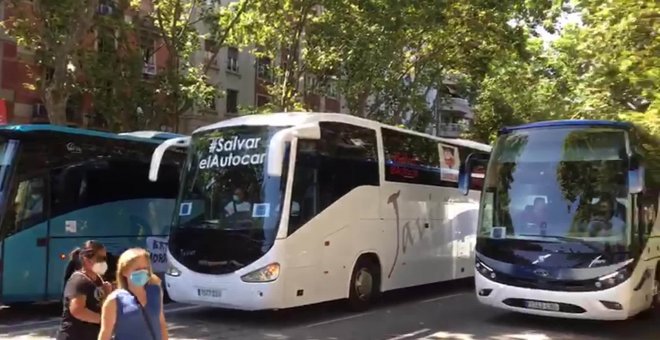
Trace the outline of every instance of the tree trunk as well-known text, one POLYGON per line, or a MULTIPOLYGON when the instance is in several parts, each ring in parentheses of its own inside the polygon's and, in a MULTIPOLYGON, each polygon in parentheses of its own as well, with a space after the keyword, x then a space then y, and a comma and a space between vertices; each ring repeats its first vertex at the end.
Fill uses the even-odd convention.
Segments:
POLYGON ((63 90, 58 88, 57 86, 52 85, 45 88, 44 99, 44 105, 47 111, 50 124, 63 125, 67 124, 66 111, 66 106, 68 98, 68 95, 65 95, 63 90))

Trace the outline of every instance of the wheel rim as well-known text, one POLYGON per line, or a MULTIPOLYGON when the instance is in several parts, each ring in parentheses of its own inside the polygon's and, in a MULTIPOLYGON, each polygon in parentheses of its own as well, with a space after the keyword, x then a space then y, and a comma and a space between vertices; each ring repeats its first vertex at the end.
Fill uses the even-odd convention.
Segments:
POLYGON ((359 299, 364 301, 368 300, 371 295, 373 288, 373 277, 369 271, 365 268, 361 268, 358 272, 356 276, 355 285, 355 290, 359 299))

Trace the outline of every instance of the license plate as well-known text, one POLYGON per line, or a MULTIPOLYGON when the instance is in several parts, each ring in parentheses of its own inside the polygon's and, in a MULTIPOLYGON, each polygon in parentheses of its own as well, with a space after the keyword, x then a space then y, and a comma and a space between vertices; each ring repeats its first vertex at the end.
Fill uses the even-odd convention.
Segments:
POLYGON ((202 297, 219 298, 222 296, 222 292, 221 290, 211 289, 205 289, 199 288, 201 289, 197 289, 198 295, 198 296, 202 297))
POLYGON ((559 311, 560 309, 559 304, 555 303, 551 303, 534 301, 526 301, 525 303, 527 308, 534 309, 542 310, 555 311, 559 311))

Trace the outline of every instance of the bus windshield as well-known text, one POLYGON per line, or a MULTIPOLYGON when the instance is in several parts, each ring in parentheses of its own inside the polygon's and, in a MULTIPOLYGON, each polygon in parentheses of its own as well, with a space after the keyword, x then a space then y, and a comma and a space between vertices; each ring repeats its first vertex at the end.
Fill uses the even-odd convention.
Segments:
POLYGON ((188 166, 185 171, 180 200, 180 211, 175 219, 170 241, 172 254, 193 270, 217 274, 234 271, 252 262, 263 255, 273 245, 279 222, 279 212, 283 195, 283 181, 268 175, 265 171, 266 158, 271 137, 283 127, 255 126, 236 126, 200 133, 193 136, 188 166))
POLYGON ((624 252, 631 243, 626 221, 628 201, 627 176, 628 163, 627 136, 626 131, 610 128, 560 127, 562 128, 520 130, 501 136, 496 143, 490 162, 482 199, 482 215, 478 237, 490 239, 528 240, 546 243, 573 244, 568 253, 624 252))

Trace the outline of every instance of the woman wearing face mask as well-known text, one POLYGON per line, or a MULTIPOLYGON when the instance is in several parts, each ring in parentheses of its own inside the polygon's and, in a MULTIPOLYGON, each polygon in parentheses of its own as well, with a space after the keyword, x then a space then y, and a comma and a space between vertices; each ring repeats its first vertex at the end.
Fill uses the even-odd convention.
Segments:
POLYGON ((118 289, 110 295, 103 305, 101 328, 98 340, 110 340, 114 334, 114 340, 167 340, 168 336, 166 323, 163 310, 163 292, 160 285, 161 280, 153 274, 149 254, 146 250, 139 248, 126 250, 119 258, 117 268, 118 289))
POLYGON ((61 325, 57 336, 57 340, 79 340, 96 339, 100 330, 101 308, 104 298, 110 294, 112 290, 111 284, 103 280, 101 276, 105 274, 107 268, 105 247, 100 243, 93 241, 87 241, 82 248, 78 248, 71 253, 71 259, 67 267, 65 275, 65 284, 63 298, 63 313, 61 325))

